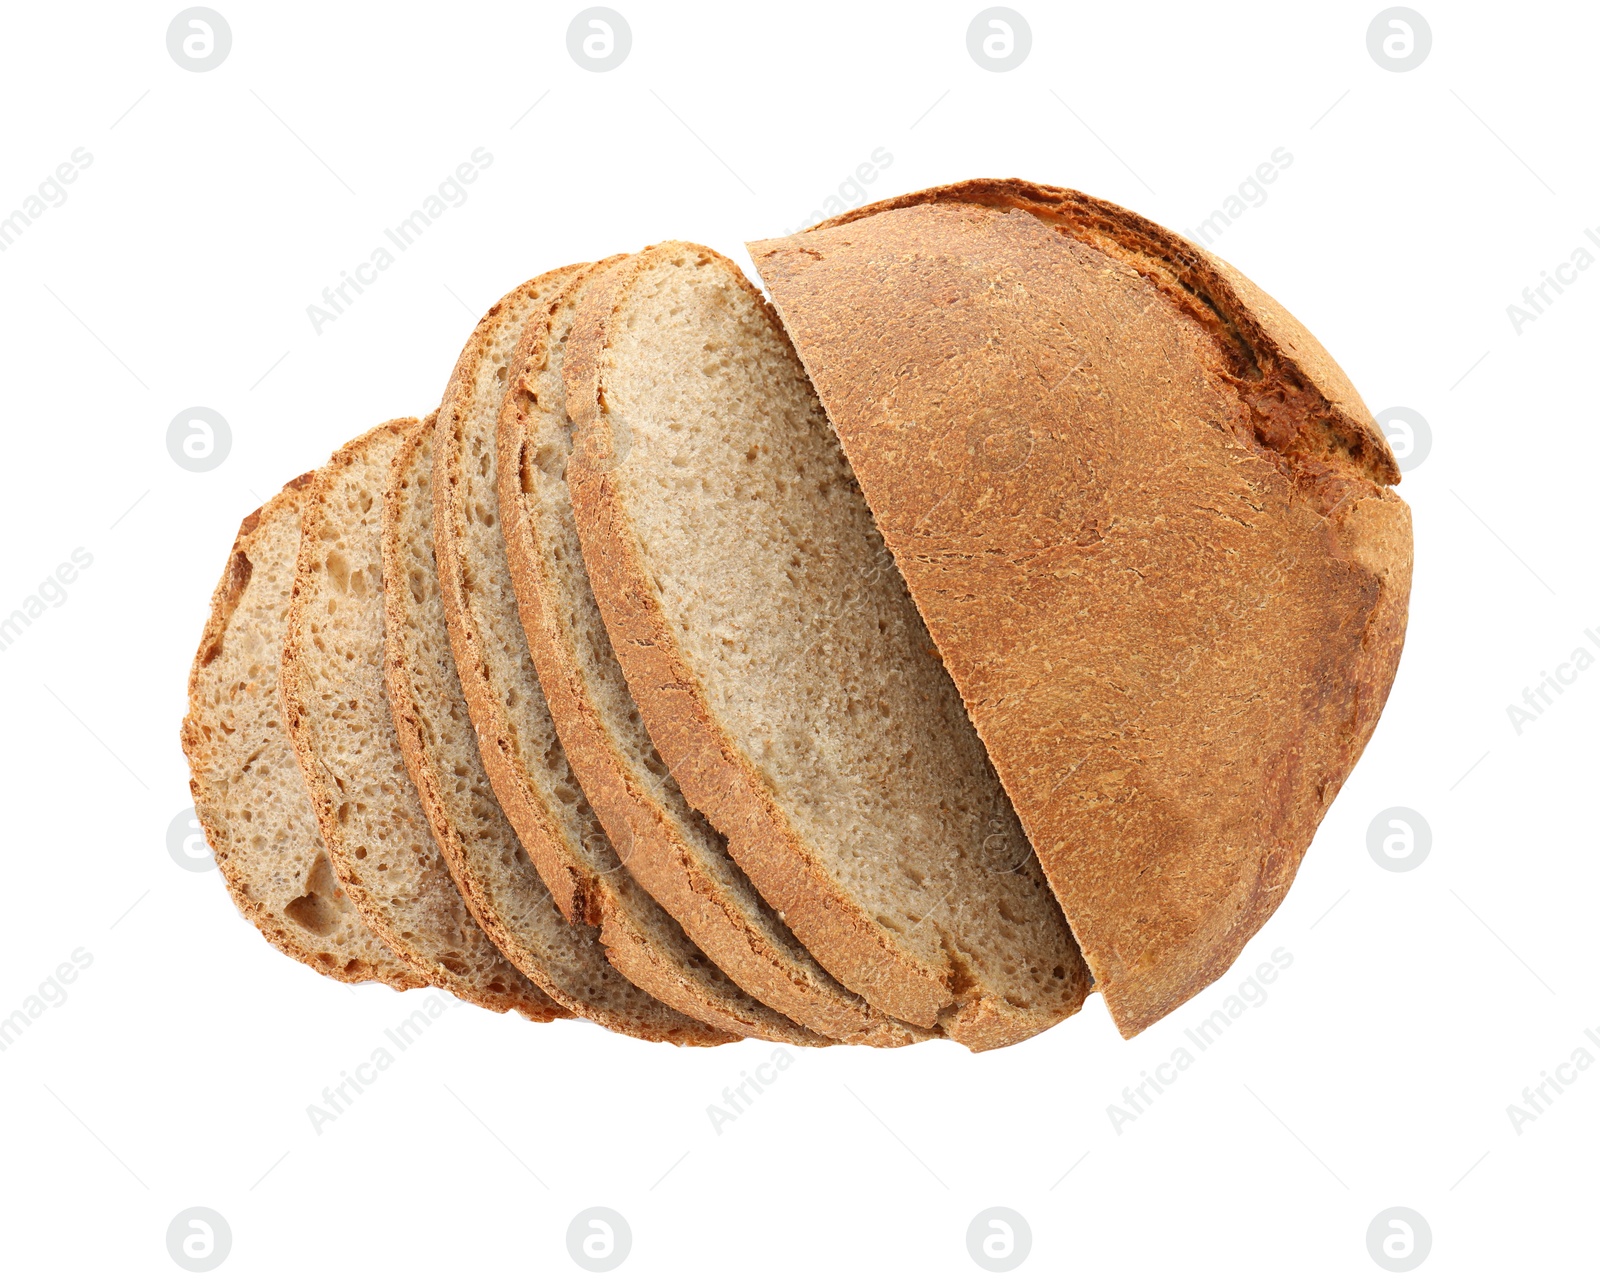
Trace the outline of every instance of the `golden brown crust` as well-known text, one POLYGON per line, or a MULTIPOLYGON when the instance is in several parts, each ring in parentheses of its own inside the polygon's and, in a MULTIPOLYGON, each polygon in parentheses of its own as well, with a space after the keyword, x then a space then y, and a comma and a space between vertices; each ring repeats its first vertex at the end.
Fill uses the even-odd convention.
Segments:
MULTIPOLYGON (((408 653, 400 634, 411 622, 399 593, 387 594, 388 584, 403 584, 407 577, 398 520, 390 521, 388 513, 396 511, 418 450, 431 440, 432 419, 413 430, 392 464, 386 503, 384 562, 386 590, 385 669, 392 711, 409 772, 416 784, 436 840, 473 915, 498 948, 531 979, 573 1013, 620 1033, 644 1040, 701 1046, 729 1043, 733 1037, 657 1003, 652 1015, 643 992, 635 993, 641 1012, 624 1012, 562 987, 530 939, 523 938, 499 913, 463 843, 464 834, 452 821, 440 792, 439 779, 426 747, 408 653)), ((609 977, 612 982, 626 982, 619 974, 609 977)), ((562 929, 582 928, 560 921, 562 929)), ((597 953, 596 963, 610 967, 597 953)))
POLYGON ((523 624, 545 694, 564 746, 589 799, 634 878, 743 989, 797 1022, 843 1042, 887 1046, 908 1044, 922 1035, 875 1013, 866 1002, 799 969, 747 917, 689 847, 673 816, 639 786, 590 689, 590 677, 565 618, 561 587, 550 579, 558 572, 535 503, 530 418, 540 394, 560 394, 559 379, 547 370, 553 318, 599 273, 623 260, 619 258, 600 263, 574 280, 547 306, 541 306, 525 327, 512 362, 498 429, 499 507, 523 624))
MULTIPOLYGON (((400 992, 427 985, 425 979, 389 952, 386 965, 372 966, 343 960, 326 946, 312 947, 295 936, 256 894, 232 858, 236 841, 248 838, 246 833, 230 831, 216 816, 221 800, 212 796, 213 716, 203 700, 206 669, 222 655, 231 622, 251 578, 253 545, 258 527, 291 513, 298 519, 303 492, 316 478, 312 471, 291 479, 277 495, 242 520, 221 579, 212 596, 210 612, 190 671, 188 712, 181 727, 181 744, 191 769, 190 788, 196 811, 223 881, 238 910, 279 951, 329 977, 349 984, 377 980, 400 992)), ((275 688, 266 695, 277 698, 275 688)))
MULTIPOLYGON (((567 475, 588 571, 613 647, 654 741, 689 802, 727 835, 729 852, 808 950, 838 981, 893 1018, 951 1035, 976 1050, 1015 1039, 1015 1026, 1003 1042, 990 1040, 996 1028, 971 1005, 958 1013, 954 976, 937 972, 899 945, 819 865, 778 808, 755 769, 709 712, 706 695, 671 634, 613 473, 628 444, 606 407, 608 331, 632 280, 652 266, 654 253, 674 253, 686 247, 668 244, 643 252, 612 272, 584 302, 569 334, 564 366, 568 409, 576 433, 567 475)), ((766 303, 730 262, 730 272, 766 308, 766 303)), ((686 246, 697 254, 711 254, 701 246, 686 246)))
POLYGON ((1012 181, 964 183, 873 205, 802 234, 749 247, 842 442, 866 497, 1038 853, 1121 1031, 1131 1036, 1219 977, 1282 899, 1320 819, 1369 738, 1393 678, 1403 638, 1411 563, 1409 509, 1388 487, 1399 475, 1386 441, 1331 357, 1285 311, 1231 268, 1138 216, 1078 193, 1012 181))
MULTIPOLYGON (((505 964, 505 971, 516 980, 495 989, 458 974, 422 949, 396 925, 389 910, 363 881, 355 854, 346 847, 334 797, 329 788, 318 754, 310 709, 311 692, 300 662, 305 639, 304 612, 317 571, 316 552, 327 515, 321 499, 345 468, 356 465, 377 438, 386 435, 402 438, 419 423, 414 417, 384 422, 341 448, 319 472, 307 498, 302 523, 301 548, 281 668, 281 692, 286 724, 308 788, 329 858, 342 886, 370 928, 400 957, 431 980, 459 998, 497 1012, 514 1010, 531 1021, 544 1022, 569 1016, 568 1011, 505 964)), ((412 787, 409 777, 400 778, 398 785, 412 787)), ((381 664, 381 654, 373 654, 373 662, 381 664)))
POLYGON ((554 294, 588 263, 547 272, 507 295, 484 316, 463 349, 442 400, 434 437, 435 551, 450 637, 484 763, 501 806, 565 916, 598 928, 612 963, 631 981, 661 1001, 727 1035, 820 1044, 815 1034, 750 1001, 706 960, 704 972, 689 973, 638 927, 620 899, 619 885, 575 862, 554 816, 535 793, 515 744, 509 718, 490 677, 479 626, 468 596, 472 572, 463 555, 464 533, 457 494, 462 483, 463 428, 471 405, 473 378, 488 349, 502 310, 520 297, 554 294))
POLYGON ((1013 179, 977 179, 915 192, 860 207, 810 228, 813 232, 846 225, 891 210, 930 204, 965 204, 1022 211, 1134 267, 1211 334, 1229 355, 1231 371, 1252 403, 1251 428, 1279 453, 1340 453, 1377 484, 1397 485, 1401 474, 1386 438, 1347 376, 1321 344, 1294 316, 1230 264, 1173 232, 1129 210, 1080 192, 1013 179), (1291 437, 1274 428, 1286 425, 1296 430, 1291 437))

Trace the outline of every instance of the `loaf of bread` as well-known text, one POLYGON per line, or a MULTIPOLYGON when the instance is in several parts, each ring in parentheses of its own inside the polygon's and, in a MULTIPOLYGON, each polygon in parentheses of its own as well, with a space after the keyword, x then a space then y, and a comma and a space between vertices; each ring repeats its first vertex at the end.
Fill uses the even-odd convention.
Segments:
POLYGON ((981 179, 899 196, 750 249, 770 302, 721 254, 682 241, 547 272, 510 291, 473 328, 434 418, 395 420, 361 436, 244 521, 204 629, 183 730, 196 809, 237 906, 280 950, 339 980, 437 986, 538 1022, 575 1016, 640 1039, 706 1047, 748 1037, 804 1045, 905 1045, 940 1037, 983 1051, 1047 1031, 1099 990, 1124 1037, 1146 1029, 1222 975, 1283 899, 1320 822, 1375 729, 1404 644, 1412 560, 1411 522, 1389 445, 1344 372, 1284 308, 1222 260, 1132 212, 1066 188, 981 179))
POLYGON ((842 443, 873 514, 1019 813, 1120 1029, 1131 1036, 1218 978, 1282 900, 1313 833, 1371 734, 1395 673, 1406 620, 1411 564, 1410 511, 1390 488, 1400 477, 1388 444, 1345 375, 1312 336, 1266 294, 1202 249, 1126 210, 1074 192, 1015 181, 977 181, 867 206, 797 236, 752 244, 751 252, 842 443))

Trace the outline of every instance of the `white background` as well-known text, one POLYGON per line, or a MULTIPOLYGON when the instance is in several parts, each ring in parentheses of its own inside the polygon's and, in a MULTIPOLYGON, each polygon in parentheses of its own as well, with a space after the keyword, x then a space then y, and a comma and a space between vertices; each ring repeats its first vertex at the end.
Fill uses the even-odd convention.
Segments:
POLYGON ((1011 73, 981 70, 964 39, 979 4, 617 4, 633 27, 632 55, 605 75, 575 65, 564 38, 577 6, 218 4, 232 27, 232 54, 213 72, 181 70, 164 45, 176 5, 11 6, 0 51, 0 215, 82 146, 93 163, 0 257, 6 431, 0 615, 17 607, 78 546, 94 563, 0 658, 8 828, 0 1015, 82 946, 93 963, 0 1057, 0 1270, 15 1276, 178 1275, 163 1240, 178 1210, 213 1207, 234 1231, 223 1275, 578 1275, 563 1242, 576 1212, 605 1204, 633 1226, 625 1275, 978 1274, 963 1241, 979 1210, 1007 1205, 1032 1224, 1026 1275, 1379 1276, 1364 1241, 1374 1215, 1396 1204, 1423 1214, 1435 1238, 1424 1276, 1589 1274, 1600 1068, 1587 1071, 1519 1135, 1506 1110, 1600 1025, 1595 958, 1595 669, 1519 736, 1505 710, 1600 626, 1593 562, 1597 269, 1517 336, 1505 310, 1600 225, 1593 66, 1600 29, 1592 6, 1419 4, 1433 29, 1432 55, 1404 75, 1380 69, 1365 46, 1378 3, 1032 4, 1032 55, 1011 73), (1130 1043, 1118 1038, 1100 1001, 1032 1043, 977 1057, 951 1044, 806 1052, 719 1135, 706 1110, 773 1050, 757 1042, 698 1052, 641 1044, 575 1022, 540 1027, 458 1006, 319 1137, 305 1111, 425 996, 334 984, 276 954, 232 909, 216 873, 183 871, 167 854, 167 824, 190 803, 178 737, 188 665, 237 521, 286 481, 383 418, 429 411, 476 316, 519 280, 555 266, 682 236, 744 259, 741 242, 794 228, 878 147, 893 155, 872 198, 971 176, 1014 176, 1082 188, 1181 229, 1193 227, 1279 146, 1294 163, 1213 246, 1294 311, 1339 359, 1374 410, 1409 405, 1432 424, 1434 448, 1400 488, 1416 516, 1416 578, 1406 650, 1383 722, 1316 839, 1290 896, 1222 984, 1130 1043), (494 163, 441 220, 319 337, 305 310, 478 146, 494 163), (1293 965, 1145 1114, 1117 1134, 1106 1110, 1276 947, 1293 965), (167 423, 192 404, 216 408, 234 432, 224 465, 192 475, 167 456, 167 423), (1434 834, 1426 863, 1397 875, 1367 854, 1368 822, 1394 804, 1420 811, 1434 834))

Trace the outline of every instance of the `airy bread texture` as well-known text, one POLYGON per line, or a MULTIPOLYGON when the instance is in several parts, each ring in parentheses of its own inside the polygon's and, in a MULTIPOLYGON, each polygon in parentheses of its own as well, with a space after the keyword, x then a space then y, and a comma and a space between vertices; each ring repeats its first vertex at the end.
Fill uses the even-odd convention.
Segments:
POLYGON ((1389 488, 1400 476, 1384 437, 1333 358, 1282 307, 1220 260, 1135 214, 1079 193, 1012 180, 963 183, 869 206, 796 236, 751 244, 751 253, 849 456, 862 490, 1017 809, 1122 1033, 1134 1035, 1220 976, 1283 898, 1316 827, 1369 738, 1392 682, 1403 639, 1412 566, 1409 509, 1389 488))
POLYGON ((427 981, 393 954, 365 924, 333 874, 283 720, 278 694, 279 665, 299 546, 302 505, 314 475, 307 472, 242 522, 218 588, 189 679, 189 709, 182 726, 182 745, 189 762, 195 808, 226 885, 240 912, 280 951, 330 977, 347 982, 380 981, 400 991, 424 985, 427 981))
POLYGON ((695 946, 675 920, 638 886, 614 850, 570 766, 552 721, 521 623, 498 512, 495 431, 506 392, 509 364, 524 324, 537 307, 553 300, 582 267, 567 267, 529 281, 496 304, 476 327, 461 354, 441 402, 433 446, 435 554, 451 643, 485 766, 508 819, 567 919, 598 928, 608 955, 625 976, 666 1004, 725 1033, 805 1044, 824 1044, 824 1039, 763 1005, 732 982, 695 946))
POLYGON ((735 1038, 676 1012, 632 984, 609 964, 596 929, 565 921, 498 806, 482 763, 450 647, 433 554, 431 429, 419 423, 393 458, 384 500, 383 533, 386 675, 388 696, 410 776, 417 787, 436 842, 475 918, 504 955, 568 1010, 611 1029, 643 1039, 697 1045, 724 1043, 735 1038))
POLYGON ((883 1045, 904 1044, 927 1033, 885 1018, 836 981, 805 951, 727 853, 725 839, 688 803, 656 751, 616 659, 588 581, 565 477, 573 426, 565 410, 562 367, 566 339, 578 307, 614 259, 578 274, 553 299, 534 308, 509 365, 509 388, 498 422, 499 507, 522 623, 553 719, 577 777, 633 878, 676 918, 690 938, 743 989, 802 1025, 843 1042, 883 1045))
POLYGON ((1024 834, 879 536, 809 383, 772 312, 731 262, 700 246, 668 242, 630 258, 585 299, 567 342, 563 379, 577 440, 566 470, 588 572, 617 657, 652 738, 689 801, 727 835, 729 851, 803 944, 838 979, 884 1013, 984 1050, 1039 1033, 1079 1008, 1089 988, 1088 973, 1024 834))
POLYGON ((281 689, 288 729, 335 873, 366 922, 395 952, 436 985, 493 1011, 514 1010, 537 1022, 570 1015, 501 956, 470 914, 429 831, 417 791, 408 775, 384 688, 384 614, 382 554, 382 501, 390 464, 416 419, 387 421, 339 450, 317 476, 307 499, 282 662, 281 689))

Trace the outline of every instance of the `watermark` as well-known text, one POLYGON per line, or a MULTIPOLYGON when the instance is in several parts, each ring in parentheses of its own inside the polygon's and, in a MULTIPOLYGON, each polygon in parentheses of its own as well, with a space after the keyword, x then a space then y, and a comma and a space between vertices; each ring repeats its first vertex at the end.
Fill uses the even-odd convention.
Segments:
POLYGON ((191 806, 177 813, 168 825, 166 836, 167 849, 174 863, 186 871, 201 872, 212 870, 215 866, 214 854, 208 845, 195 809, 191 806))
POLYGON ((721 1136, 725 1127, 739 1118, 754 1102, 751 1091, 758 1096, 779 1080, 781 1072, 788 1070, 796 1060, 794 1054, 787 1048, 781 1046, 773 1050, 769 1058, 758 1064, 753 1071, 741 1070, 741 1082, 723 1089, 721 1099, 725 1105, 711 1104, 705 1109, 717 1137, 721 1136))
POLYGON ((1022 1266, 1031 1251, 1032 1238, 1030 1225, 1020 1213, 1007 1207, 993 1206, 977 1214, 969 1224, 966 1234, 967 1253, 979 1267, 988 1272, 1007 1272, 1022 1266))
POLYGON ((222 465, 231 451, 232 433, 228 423, 218 411, 202 406, 192 406, 179 412, 170 422, 166 434, 166 449, 173 461, 185 470, 196 473, 208 472, 222 465))
POLYGON ((1256 166, 1197 228, 1185 229, 1184 235, 1191 240, 1199 241, 1209 246, 1252 208, 1258 208, 1270 198, 1267 187, 1276 182, 1283 172, 1293 165, 1294 157, 1287 147, 1279 146, 1272 151, 1267 159, 1256 166))
POLYGON ((167 49, 174 62, 188 72, 206 72, 220 66, 231 50, 231 28, 221 14, 210 8, 192 7, 177 14, 170 23, 166 35, 167 49))
POLYGON ((73 549, 68 560, 62 562, 8 615, 0 616, 0 652, 10 649, 31 626, 45 614, 48 608, 60 608, 69 598, 68 587, 75 583, 80 574, 94 563, 94 556, 81 546, 73 549))
POLYGON ((1392 807, 1382 811, 1372 819, 1367 830, 1366 843, 1371 859, 1383 869, 1394 872, 1408 872, 1420 866, 1430 854, 1432 841, 1431 828, 1422 815, 1407 807, 1392 807))
POLYGON ((829 218, 838 216, 866 202, 868 194, 865 187, 875 181, 882 171, 892 166, 895 159, 886 147, 880 146, 874 149, 866 160, 857 165, 821 202, 794 226, 783 229, 783 234, 787 236, 829 218))
POLYGON ((167 1250, 173 1261, 183 1270, 196 1273, 209 1272, 221 1266, 231 1252, 232 1244, 231 1228, 225 1218, 213 1208, 194 1206, 182 1211, 174 1217, 167 1230, 166 1237, 167 1250))
POLYGON ((419 1008, 393 1028, 384 1029, 385 1044, 380 1044, 352 1069, 341 1070, 339 1082, 323 1089, 320 1102, 307 1105, 306 1113, 316 1135, 320 1137, 328 1125, 344 1115, 358 1098, 398 1061, 398 1055, 407 1051, 424 1032, 460 1001, 442 991, 430 990, 419 1008))
POLYGON ((1025 18, 1013 9, 994 7, 981 11, 970 22, 966 36, 966 45, 971 58, 983 69, 994 72, 1010 71, 1021 65, 1031 52, 1031 29, 1025 18))
POLYGON ((44 216, 50 208, 59 208, 70 196, 66 188, 77 180, 81 173, 93 164, 94 156, 84 147, 78 147, 71 152, 69 158, 61 163, 27 196, 0 221, 0 252, 6 252, 30 225, 44 216))
MULTIPOLYGON (((1524 305, 1508 304, 1506 313, 1516 336, 1521 337, 1527 326, 1537 321, 1564 293, 1566 288, 1580 282, 1580 272, 1587 271, 1596 261, 1595 253, 1580 243, 1569 254, 1567 258, 1550 269, 1540 271, 1541 281, 1522 290, 1521 300, 1524 305)), ((1600 237, 1595 228, 1585 227, 1582 234, 1600 251, 1600 237)))
POLYGON ((1189 1045, 1179 1045, 1152 1070, 1141 1071, 1141 1082, 1123 1089, 1120 1103, 1110 1104, 1105 1111, 1116 1135, 1121 1136, 1128 1125, 1145 1114, 1159 1097, 1198 1061, 1198 1057, 1214 1045, 1226 1031, 1252 1008, 1258 1008, 1268 1001, 1268 988, 1294 963, 1294 957, 1285 947, 1278 947, 1255 969, 1254 976, 1243 981, 1207 1018, 1183 1032, 1189 1045))
POLYGON ((1375 420, 1383 431, 1402 474, 1411 472, 1423 463, 1431 451, 1432 437, 1430 426, 1420 413, 1404 406, 1392 406, 1374 415, 1375 420))
POLYGON ((86 948, 81 946, 73 950, 68 959, 57 965, 18 1006, 0 1021, 0 1053, 9 1050, 25 1031, 40 1019, 52 1008, 58 1008, 65 1004, 69 995, 67 988, 77 981, 82 972, 93 965, 94 957, 86 948))
POLYGON ((1431 1251, 1432 1239, 1431 1228, 1421 1214, 1407 1207, 1394 1206, 1377 1214, 1367 1229, 1366 1242, 1369 1255, 1381 1269, 1391 1272, 1408 1272, 1422 1265, 1431 1251))
MULTIPOLYGON (((1587 669, 1595 665, 1595 657, 1589 648, 1580 644, 1570 654, 1566 661, 1556 664, 1553 676, 1548 670, 1541 670, 1541 681, 1530 687, 1523 687, 1521 704, 1507 704, 1506 709, 1509 721, 1517 736, 1521 736, 1527 727, 1544 716, 1587 669)), ((1600 637, 1593 628, 1585 628, 1584 637, 1599 650, 1600 637)))
POLYGON ((1367 48, 1374 61, 1385 70, 1393 72, 1407 72, 1421 65, 1431 50, 1431 27, 1416 10, 1404 7, 1391 7, 1380 12, 1371 20, 1366 35, 1367 48))
POLYGON ((633 444, 633 430, 619 414, 608 414, 605 420, 606 430, 602 432, 587 432, 582 446, 582 463, 589 470, 599 474, 607 474, 619 468, 631 455, 633 444))
POLYGON ((1572 1050, 1567 1059, 1548 1070, 1541 1070, 1541 1081, 1524 1089, 1519 1103, 1509 1104, 1506 1109, 1507 1117, 1518 1137, 1565 1093, 1566 1089, 1578 1083, 1581 1078, 1579 1073, 1586 1071, 1596 1063, 1596 1051, 1600 1051, 1600 1029, 1585 1026, 1582 1033, 1594 1048, 1580 1044, 1572 1050))
POLYGON ((566 1242, 568 1254, 580 1268, 592 1272, 607 1272, 621 1266, 631 1252, 632 1240, 631 1229, 626 1219, 616 1210, 602 1206, 593 1206, 575 1215, 567 1229, 566 1242))
POLYGON ((458 208, 468 200, 468 189, 494 161, 493 154, 481 146, 473 150, 467 160, 459 164, 407 216, 392 227, 384 227, 383 234, 393 249, 381 244, 372 250, 366 259, 348 270, 342 270, 339 282, 323 288, 320 303, 308 304, 306 314, 319 338, 327 326, 343 315, 368 288, 378 282, 380 274, 398 262, 397 253, 405 253, 426 231, 452 208, 458 208))
POLYGON ((593 7, 579 12, 570 22, 566 35, 567 49, 574 62, 586 71, 605 72, 618 68, 631 52, 631 29, 625 19, 614 10, 603 7, 593 7))

